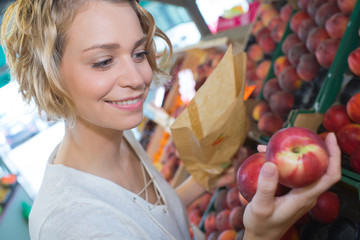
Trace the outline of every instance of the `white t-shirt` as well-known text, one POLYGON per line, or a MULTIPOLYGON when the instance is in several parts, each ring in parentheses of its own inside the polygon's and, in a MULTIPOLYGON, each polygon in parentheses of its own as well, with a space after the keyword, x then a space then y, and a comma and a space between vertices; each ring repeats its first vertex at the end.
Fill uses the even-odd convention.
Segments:
MULTIPOLYGON (((145 152, 129 130, 123 134, 144 165, 150 176, 154 177, 154 182, 165 201, 164 205, 153 205, 142 198, 109 180, 58 164, 52 164, 56 151, 51 156, 47 165, 43 182, 34 202, 29 219, 30 235, 32 240, 53 240, 64 239, 68 240, 113 239, 154 239, 158 240, 165 239, 190 239, 188 220, 185 209, 175 191, 164 179, 147 157, 145 152)), ((141 172, 138 177, 143 177, 141 172)))

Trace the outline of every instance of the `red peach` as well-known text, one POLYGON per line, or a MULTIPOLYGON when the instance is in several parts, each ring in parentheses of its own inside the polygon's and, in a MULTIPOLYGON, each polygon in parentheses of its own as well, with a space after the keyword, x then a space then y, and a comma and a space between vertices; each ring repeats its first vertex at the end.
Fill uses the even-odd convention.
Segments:
POLYGON ((192 208, 188 213, 188 217, 190 222, 197 226, 199 225, 202 217, 202 214, 199 208, 192 208))
POLYGON ((276 78, 271 78, 273 79, 269 79, 265 84, 263 88, 263 95, 264 99, 268 101, 269 100, 271 95, 275 92, 282 90, 280 87, 276 78))
POLYGON ((222 189, 217 192, 217 193, 214 200, 214 207, 217 212, 220 212, 221 210, 228 209, 229 207, 227 204, 226 197, 227 193, 227 189, 222 189))
POLYGON ((319 9, 321 5, 325 4, 326 2, 327 4, 327 0, 312 0, 308 2, 307 9, 308 14, 312 17, 314 17, 317 9, 319 9))
MULTIPOLYGON (((281 19, 285 22, 288 22, 292 13, 293 9, 292 5, 289 3, 285 4, 280 10, 280 15, 281 19)), ((305 1, 303 0, 301 0, 303 1, 305 1)), ((306 1, 308 0, 305 0, 306 1)))
POLYGON ((269 9, 264 11, 261 15, 260 17, 262 22, 265 26, 268 26, 273 18, 279 16, 279 13, 277 9, 273 8, 274 9, 269 9))
POLYGON ((264 60, 257 66, 256 70, 256 74, 257 76, 260 80, 264 80, 266 77, 271 66, 271 60, 264 60))
MULTIPOLYGON (((240 192, 243 197, 249 202, 251 201, 255 194, 257 189, 258 178, 262 167, 265 162, 265 152, 260 152, 252 155, 246 159, 237 171, 236 180, 237 178, 237 183, 240 192)), ((278 184, 277 190, 275 196, 279 196, 285 193, 282 185, 278 184)))
POLYGON ((237 206, 231 210, 229 217, 230 224, 232 228, 233 229, 237 231, 244 228, 243 221, 243 215, 245 210, 245 206, 237 206))
POLYGON ((286 22, 282 22, 280 23, 272 29, 271 34, 271 36, 276 43, 279 43, 281 41, 287 26, 286 22))
POLYGON ((278 166, 279 178, 279 182, 285 186, 292 188, 303 187, 316 181, 325 173, 328 166, 329 156, 328 151, 324 142, 317 134, 308 128, 298 127, 287 127, 289 128, 284 128, 275 133, 270 139, 267 146, 266 155, 266 161, 270 161, 274 163, 278 166))
POLYGON ((298 0, 297 3, 298 8, 303 11, 307 12, 307 8, 308 2, 311 0, 298 0))
POLYGON ((346 104, 346 111, 351 120, 355 122, 356 123, 360 124, 360 92, 352 96, 346 104))
POLYGON ((275 6, 274 5, 270 3, 265 3, 265 2, 261 4, 260 4, 257 11, 260 18, 262 14, 267 10, 271 10, 275 9, 275 6))
POLYGON ((268 54, 275 50, 276 46, 276 44, 271 35, 272 34, 268 34, 261 37, 258 42, 261 48, 265 54, 268 54))
MULTIPOLYGON (((270 107, 273 112, 277 114, 281 117, 285 117, 290 111, 294 103, 294 97, 291 93, 283 91, 280 91, 273 93, 270 98, 269 103, 270 107)), ((265 113, 263 117, 267 115, 265 113)), ((261 119, 258 121, 261 122, 261 119)))
POLYGON ((265 114, 259 119, 257 126, 258 130, 263 134, 267 136, 270 136, 280 129, 281 129, 283 125, 283 121, 281 117, 274 113, 270 112, 265 114))
POLYGON ((349 14, 342 12, 340 12, 333 15, 327 20, 325 24, 325 28, 328 34, 331 38, 336 38, 341 39, 346 31, 349 20, 349 14))
POLYGON ((359 174, 360 174, 360 145, 358 145, 355 151, 351 154, 350 159, 350 165, 352 170, 359 174))
POLYGON ((297 43, 300 43, 301 41, 295 33, 290 33, 292 34, 287 35, 283 42, 281 46, 282 51, 287 57, 288 52, 291 48, 293 46, 297 43))
POLYGON ((252 30, 252 34, 255 36, 257 35, 258 31, 264 27, 263 23, 259 20, 256 20, 254 23, 252 30))
POLYGON ((357 75, 355 76, 360 76, 360 47, 358 47, 350 53, 347 59, 349 68, 353 74, 357 75))
POLYGON ((312 53, 316 53, 315 52, 319 44, 324 40, 329 38, 329 36, 325 29, 321 27, 316 27, 312 29, 311 29, 307 37, 306 42, 306 46, 308 50, 312 53))
POLYGON ((231 229, 230 221, 229 220, 229 216, 231 211, 229 209, 225 209, 223 210, 222 210, 216 214, 216 226, 217 230, 221 232, 227 229, 231 229))
POLYGON ((283 70, 287 67, 291 66, 291 65, 290 61, 289 61, 287 56, 283 55, 281 55, 274 61, 273 68, 274 73, 276 77, 280 77, 279 76, 283 70))
POLYGON ((302 83, 302 81, 298 74, 297 73, 296 68, 292 66, 285 68, 280 75, 278 79, 278 82, 281 89, 288 92, 293 92, 299 89, 302 83))
POLYGON ((228 230, 225 230, 219 233, 221 234, 219 235, 217 240, 235 240, 237 232, 235 230, 231 229, 226 229, 228 230))
POLYGON ((306 19, 309 19, 310 17, 307 12, 303 11, 300 10, 293 15, 292 16, 290 20, 290 29, 295 33, 296 33, 299 26, 302 21, 306 19))
POLYGON ((317 221, 324 224, 328 224, 334 222, 337 218, 339 214, 340 205, 340 201, 338 196, 335 192, 327 191, 326 191, 319 196, 315 205, 310 211, 311 216, 317 221))
POLYGON ((355 6, 357 0, 337 0, 337 3, 341 11, 344 12, 351 13, 353 10, 355 6))
POLYGON ((206 233, 209 234, 214 231, 217 231, 216 224, 216 212, 212 211, 213 212, 210 212, 205 216, 204 227, 206 233))
POLYGON ((266 27, 264 27, 260 29, 255 36, 256 41, 259 42, 259 41, 262 37, 267 35, 271 35, 271 34, 270 30, 266 27))
POLYGON ((298 43, 291 48, 290 49, 287 56, 291 64, 295 67, 298 65, 300 59, 304 54, 308 53, 308 51, 306 47, 303 43, 298 43))
POLYGON ((232 209, 236 207, 241 205, 241 203, 239 197, 239 191, 237 187, 235 186, 231 188, 230 188, 227 193, 226 199, 227 201, 227 205, 232 209))
POLYGON ((340 11, 336 3, 333 3, 329 2, 320 6, 320 8, 316 11, 314 19, 318 26, 323 27, 325 26, 325 22, 334 14, 339 12, 340 11))
POLYGON ((322 123, 325 129, 330 132, 335 132, 335 133, 344 126, 351 123, 351 121, 346 111, 346 106, 341 104, 335 104, 337 105, 332 105, 325 113, 323 117, 322 123))
POLYGON ((207 193, 203 194, 200 198, 199 205, 199 209, 204 213, 206 210, 207 209, 212 197, 212 194, 210 193, 207 193))
POLYGON ((255 43, 251 45, 250 46, 247 51, 247 54, 248 58, 256 62, 257 62, 263 59, 264 58, 264 54, 259 44, 255 43))
POLYGON ((299 77, 304 81, 309 82, 311 81, 317 76, 320 66, 317 61, 315 56, 313 54, 309 53, 307 54, 305 54, 300 58, 299 63, 296 68, 296 71, 299 77))
POLYGON ((312 29, 317 26, 313 19, 309 18, 311 19, 306 19, 301 22, 298 28, 297 34, 300 40, 304 43, 306 43, 306 39, 311 29, 312 29))
POLYGON ((334 59, 337 52, 337 50, 340 44, 340 40, 338 39, 328 39, 324 40, 320 43, 315 52, 315 55, 318 62, 322 67, 329 69, 334 59))
POLYGON ((351 123, 344 126, 336 133, 337 138, 339 146, 342 152, 348 155, 351 155, 360 144, 360 125, 358 124, 351 123))
POLYGON ((267 26, 270 31, 271 32, 276 26, 282 22, 283 22, 283 21, 280 16, 281 15, 273 17, 269 23, 269 25, 267 26))

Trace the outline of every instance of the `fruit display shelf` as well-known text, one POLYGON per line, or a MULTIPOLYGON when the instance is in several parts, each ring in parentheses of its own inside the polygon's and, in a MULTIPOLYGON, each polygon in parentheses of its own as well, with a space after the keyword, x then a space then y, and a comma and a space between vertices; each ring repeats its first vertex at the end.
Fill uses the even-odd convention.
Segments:
MULTIPOLYGON (((343 36, 341 39, 333 61, 329 68, 320 68, 318 74, 313 80, 312 85, 317 85, 315 90, 311 89, 311 99, 305 104, 294 104, 289 114, 285 116, 283 128, 295 126, 308 128, 318 133, 322 125, 323 116, 330 106, 340 101, 341 103, 341 92, 346 85, 349 79, 352 75, 349 70, 347 59, 350 53, 360 45, 360 41, 358 32, 360 27, 360 1, 357 2, 349 18, 349 21, 343 36)), ((247 107, 250 106, 249 116, 251 116, 251 111, 257 102, 264 100, 263 91, 266 82, 275 77, 274 70, 274 63, 277 57, 283 55, 281 46, 288 35, 293 33, 290 26, 291 18, 289 19, 288 25, 280 43, 277 46, 273 54, 272 62, 259 95, 252 103, 249 102, 247 107)), ((350 167, 342 166, 342 181, 357 189, 360 200, 360 175, 352 171, 350 167)), ((261 144, 265 144, 269 141, 270 137, 263 134, 257 129, 256 122, 252 123, 252 129, 249 133, 249 137, 261 144)), ((302 91, 296 91, 295 99, 307 99, 307 92, 302 96, 302 91)), ((342 162, 346 162, 346 157, 342 157, 342 162)), ((291 16, 297 13, 295 9, 291 16)), ((306 81, 303 85, 310 85, 306 81)))
POLYGON ((349 20, 348 26, 341 41, 335 57, 333 62, 327 74, 323 84, 316 98, 312 108, 308 109, 296 109, 290 112, 287 126, 295 126, 305 121, 298 122, 296 118, 305 118, 301 115, 308 115, 309 119, 314 121, 313 125, 318 125, 312 127, 317 129, 321 122, 321 117, 319 117, 319 114, 323 114, 336 100, 339 94, 343 81, 343 76, 345 72, 348 68, 348 64, 346 60, 351 51, 353 51, 358 45, 359 47, 360 40, 358 36, 358 31, 360 27, 360 1, 357 2, 349 20))

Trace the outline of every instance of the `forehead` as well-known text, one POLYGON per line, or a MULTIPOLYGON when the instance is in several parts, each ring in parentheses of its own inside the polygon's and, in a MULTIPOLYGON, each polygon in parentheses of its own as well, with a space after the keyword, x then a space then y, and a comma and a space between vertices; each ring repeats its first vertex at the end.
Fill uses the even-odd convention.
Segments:
POLYGON ((70 25, 67 34, 68 42, 80 41, 79 44, 91 43, 95 44, 102 41, 120 42, 125 40, 138 39, 144 35, 137 15, 132 7, 128 2, 114 3, 107 1, 89 1, 77 14, 70 25))

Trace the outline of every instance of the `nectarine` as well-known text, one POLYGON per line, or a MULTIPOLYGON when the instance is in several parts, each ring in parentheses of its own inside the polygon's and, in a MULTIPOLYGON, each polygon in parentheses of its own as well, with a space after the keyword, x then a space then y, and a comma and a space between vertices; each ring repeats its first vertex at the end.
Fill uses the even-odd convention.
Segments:
POLYGON ((281 55, 274 61, 273 68, 274 73, 276 77, 280 77, 279 76, 283 70, 287 67, 291 66, 291 65, 290 61, 289 61, 287 56, 283 55, 281 55))
POLYGON ((296 71, 299 77, 304 81, 309 82, 311 81, 317 76, 320 66, 316 59, 316 58, 313 54, 309 53, 302 55, 299 61, 299 63, 296 68, 296 71))
POLYGON ((340 11, 336 3, 333 3, 329 2, 320 6, 316 11, 314 19, 317 25, 321 27, 325 27, 325 23, 331 16, 340 11))
POLYGON ((346 106, 341 104, 335 104, 337 105, 332 105, 325 113, 323 117, 322 123, 325 129, 330 132, 335 132, 335 133, 344 126, 351 123, 351 121, 348 115, 346 110, 346 106))
POLYGON ((349 15, 348 13, 340 12, 333 15, 327 20, 325 24, 325 28, 327 32, 331 38, 336 38, 341 39, 346 31, 349 20, 349 15))
POLYGON ((271 78, 273 79, 269 79, 264 85, 263 88, 263 92, 262 92, 264 99, 268 101, 269 100, 271 95, 275 92, 282 90, 279 85, 278 82, 277 78, 271 78))
POLYGON ((282 128, 283 124, 283 121, 281 117, 274 113, 272 112, 270 112, 265 114, 258 120, 257 127, 259 131, 263 134, 267 136, 270 136, 277 131, 282 128))
POLYGON ((360 92, 350 98, 346 105, 346 111, 351 120, 355 122, 356 123, 360 124, 360 92))
POLYGON ((301 10, 292 15, 292 16, 290 20, 290 29, 294 32, 296 33, 299 26, 302 21, 306 19, 309 19, 310 17, 307 12, 301 10))
POLYGON ((360 145, 358 145, 355 151, 351 154, 350 159, 350 165, 352 170, 359 174, 360 174, 360 145))
POLYGON ((340 129, 338 131, 336 134, 339 146, 341 150, 341 151, 350 156, 360 144, 360 124, 351 123, 344 126, 340 129))
POLYGON ((279 176, 279 182, 283 185, 292 188, 303 187, 318 180, 325 172, 328 166, 329 154, 324 142, 316 133, 309 129, 300 127, 288 127, 280 130, 273 134, 268 143, 266 153, 266 160, 274 163, 278 166, 279 176))
POLYGON ((299 89, 302 83, 302 81, 298 74, 297 73, 296 68, 292 66, 288 67, 287 67, 283 70, 278 79, 278 82, 281 89, 288 92, 293 92, 299 89))
POLYGON ((360 47, 358 47, 349 54, 348 59, 347 58, 349 68, 353 74, 354 73, 356 76, 360 76, 360 47))
POLYGON ((310 211, 310 213, 313 218, 317 221, 324 224, 328 224, 334 222, 337 218, 339 216, 340 202, 338 195, 335 192, 327 191, 323 193, 317 198, 317 200, 316 204, 310 211))
MULTIPOLYGON (((270 96, 269 103, 270 109, 275 113, 279 115, 282 118, 284 118, 290 111, 291 110, 295 100, 293 95, 291 93, 284 91, 279 91, 274 93, 270 96)), ((263 117, 266 115, 265 113, 263 117)), ((260 118, 259 123, 261 120, 260 118)))
POLYGON ((329 38, 329 36, 325 28, 321 27, 315 27, 311 29, 307 37, 306 42, 306 46, 308 50, 312 53, 316 53, 315 52, 319 44, 324 40, 329 38))
POLYGON ((318 62, 322 67, 329 69, 336 55, 338 48, 340 44, 340 40, 338 39, 327 39, 325 40, 324 40, 320 43, 315 52, 315 55, 318 62))

